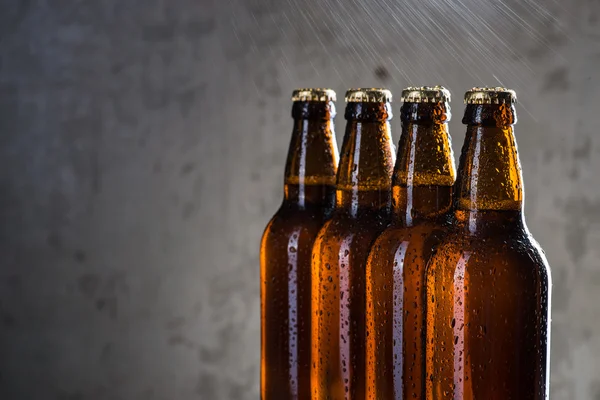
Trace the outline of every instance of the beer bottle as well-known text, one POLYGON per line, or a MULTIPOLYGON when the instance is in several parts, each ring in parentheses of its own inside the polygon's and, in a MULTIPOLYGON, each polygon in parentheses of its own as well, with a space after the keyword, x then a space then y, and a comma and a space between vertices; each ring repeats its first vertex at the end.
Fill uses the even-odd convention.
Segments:
POLYGON ((302 89, 294 91, 292 113, 294 123, 285 172, 284 198, 281 206, 267 226, 262 239, 260 255, 261 273, 261 396, 262 400, 305 399, 310 398, 310 366, 311 344, 310 340, 311 304, 311 251, 316 237, 325 220, 330 216, 335 204, 335 181, 338 159, 333 120, 335 115, 335 92, 328 89, 302 89))
POLYGON ((455 178, 454 160, 448 130, 448 122, 451 117, 449 104, 450 94, 444 87, 406 88, 402 94, 403 104, 401 108, 402 133, 400 139, 392 186, 392 223, 376 240, 371 249, 367 264, 367 378, 367 399, 424 399, 424 378, 425 366, 424 351, 425 317, 424 291, 425 267, 431 256, 433 248, 449 230, 449 215, 452 199, 452 188, 455 178))
POLYGON ((550 271, 543 252, 528 231, 523 214, 523 184, 513 129, 517 119, 515 110, 516 96, 514 91, 501 88, 474 88, 465 94, 466 109, 462 122, 468 126, 459 167, 456 218, 460 229, 440 244, 430 262, 426 274, 426 379, 427 399, 475 399, 498 400, 517 399, 548 399, 550 298, 551 282, 550 271))
POLYGON ((313 400, 364 399, 365 392, 365 266, 369 248, 374 238, 387 225, 391 203, 390 185, 395 156, 390 130, 389 121, 392 117, 390 92, 383 89, 357 89, 347 91, 345 116, 347 122, 336 185, 336 204, 333 216, 320 231, 313 249, 312 272, 312 305, 313 309, 312 336, 313 342, 312 365, 312 380, 313 400))

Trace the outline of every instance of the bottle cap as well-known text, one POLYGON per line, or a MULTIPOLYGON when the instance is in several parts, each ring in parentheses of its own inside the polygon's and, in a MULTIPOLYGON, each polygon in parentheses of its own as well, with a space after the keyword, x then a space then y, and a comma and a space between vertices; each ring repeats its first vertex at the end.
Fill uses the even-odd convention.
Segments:
POLYGON ((324 101, 322 102, 336 101, 336 94, 334 90, 325 88, 301 88, 293 91, 292 97, 292 101, 324 101))
POLYGON ((356 89, 350 89, 346 92, 345 99, 346 102, 392 102, 392 95, 390 91, 386 89, 378 88, 358 88, 356 89))
POLYGON ((450 91, 442 86, 432 86, 434 87, 425 86, 423 87, 408 87, 402 91, 402 102, 421 103, 434 103, 449 102, 451 99, 450 91))
POLYGON ((517 102, 517 97, 515 91, 501 87, 488 87, 484 88, 476 87, 465 93, 464 100, 465 104, 513 104, 517 102))

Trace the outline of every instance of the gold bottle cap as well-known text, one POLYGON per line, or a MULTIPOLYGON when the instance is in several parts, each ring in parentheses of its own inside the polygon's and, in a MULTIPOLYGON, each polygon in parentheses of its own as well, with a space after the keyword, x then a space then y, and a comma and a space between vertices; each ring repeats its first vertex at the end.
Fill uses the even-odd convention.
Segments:
POLYGON ((350 89, 346 92, 345 99, 346 102, 392 102, 392 94, 389 90, 380 88, 358 88, 356 89, 350 89))
POLYGON ((466 104, 513 104, 517 102, 516 91, 500 87, 484 87, 486 88, 475 87, 465 93, 464 102, 466 104))
POLYGON ((332 101, 336 101, 336 94, 334 90, 326 88, 301 88, 293 91, 292 97, 292 101, 321 101, 325 102, 332 101))
POLYGON ((409 87, 403 90, 401 99, 403 102, 420 103, 432 103, 449 102, 451 99, 450 91, 442 86, 432 86, 434 87, 425 86, 423 87, 409 87))

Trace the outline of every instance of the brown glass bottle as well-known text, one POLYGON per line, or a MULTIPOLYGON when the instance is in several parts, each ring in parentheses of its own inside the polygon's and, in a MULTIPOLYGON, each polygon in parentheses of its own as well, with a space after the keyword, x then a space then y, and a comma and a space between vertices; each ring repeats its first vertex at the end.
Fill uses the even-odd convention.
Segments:
POLYGON ((424 375, 425 370, 424 347, 425 323, 424 287, 425 267, 431 256, 433 248, 449 230, 449 218, 455 174, 454 161, 448 131, 450 93, 442 87, 407 88, 402 95, 404 103, 401 109, 402 131, 392 185, 392 221, 389 227, 379 236, 372 246, 367 264, 367 388, 367 398, 375 400, 410 399, 423 399, 425 386, 424 375))
POLYGON ((520 165, 513 133, 516 116, 514 105, 516 99, 515 92, 500 88, 474 89, 465 94, 466 109, 463 121, 468 127, 459 167, 456 217, 459 229, 440 244, 431 260, 426 273, 427 324, 426 331, 426 377, 427 399, 539 400, 548 398, 550 297, 551 283, 550 271, 544 254, 527 229, 523 214, 523 188, 520 165))
POLYGON ((392 118, 390 103, 391 97, 390 91, 379 89, 358 89, 348 91, 346 95, 347 104, 345 114, 347 122, 336 186, 336 205, 333 216, 320 231, 313 249, 312 272, 312 305, 313 309, 312 336, 313 343, 312 364, 312 398, 318 400, 365 399, 365 264, 369 248, 374 238, 388 223, 391 201, 390 187, 395 155, 388 121, 392 118))
POLYGON ((294 92, 292 113, 294 126, 286 164, 283 203, 266 228, 262 239, 260 256, 261 272, 261 400, 304 399, 310 398, 310 366, 311 344, 310 338, 311 306, 311 251, 317 234, 325 221, 330 216, 335 204, 335 181, 338 159, 333 120, 335 113, 335 93, 327 89, 303 89, 294 92))

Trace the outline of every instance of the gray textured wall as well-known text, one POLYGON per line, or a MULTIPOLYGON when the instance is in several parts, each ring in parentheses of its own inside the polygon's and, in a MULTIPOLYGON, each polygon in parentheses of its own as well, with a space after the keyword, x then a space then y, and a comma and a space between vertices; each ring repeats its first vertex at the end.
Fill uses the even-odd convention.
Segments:
MULTIPOLYGON (((404 85, 441 83, 453 90, 455 118, 451 125, 456 153, 463 139, 461 94, 470 86, 503 84, 518 90, 521 102, 517 132, 526 185, 528 225, 545 250, 553 269, 552 394, 553 399, 600 399, 600 141, 597 119, 600 94, 600 2, 592 0, 547 1, 422 0, 354 2, 339 0, 97 0, 0 0, 0 398, 10 400, 258 399, 259 322, 258 247, 262 229, 280 202, 283 167, 291 128, 289 95, 296 86, 331 86, 341 94, 349 86, 386 86, 398 94, 404 85)), ((345 123, 339 116, 338 136, 345 123)))

